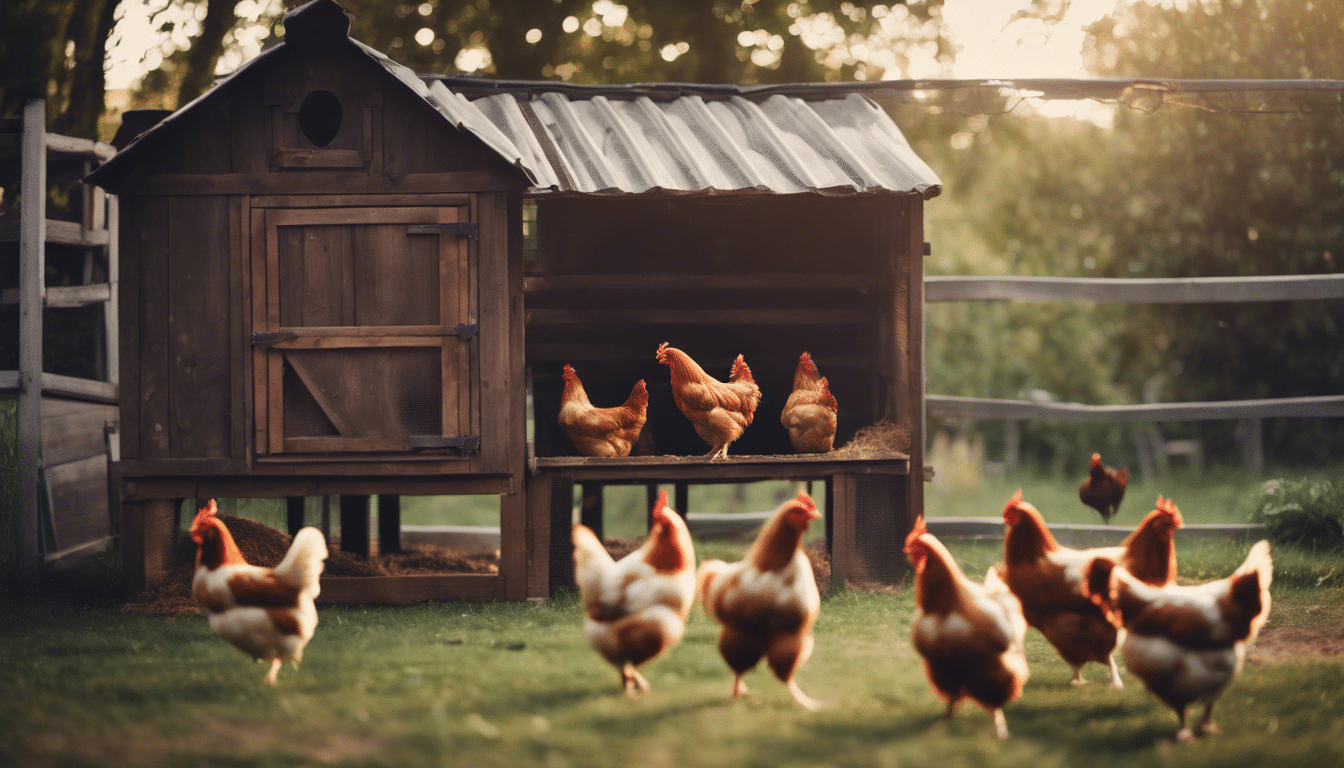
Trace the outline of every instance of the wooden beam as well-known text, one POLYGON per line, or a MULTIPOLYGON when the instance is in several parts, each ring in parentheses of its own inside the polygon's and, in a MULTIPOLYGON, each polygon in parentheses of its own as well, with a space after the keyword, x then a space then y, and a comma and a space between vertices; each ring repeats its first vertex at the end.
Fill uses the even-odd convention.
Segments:
POLYGON ((873 276, 864 274, 709 274, 690 275, 669 274, 607 274, 603 275, 541 275, 524 277, 524 290, 528 292, 574 290, 721 290, 815 288, 844 289, 869 289, 873 287, 873 276))
POLYGON ((318 190, 330 190, 345 194, 390 194, 506 191, 520 188, 520 183, 491 172, 475 172, 370 176, 364 173, 339 171, 321 172, 296 171, 292 173, 218 174, 161 175, 129 181, 117 193, 123 196, 136 195, 219 195, 223 194, 272 195, 311 194, 318 190))
POLYGON ((1251 400, 1098 406, 1073 403, 1026 401, 934 395, 928 395, 926 399, 930 411, 941 414, 984 419, 1017 419, 1085 423, 1113 423, 1147 421, 1188 421, 1282 417, 1322 418, 1344 416, 1344 395, 1251 400))
POLYGON ((402 552, 401 537, 401 497, 397 494, 378 494, 377 508, 378 512, 378 528, 379 554, 398 553, 402 552))
POLYGON ((1084 300, 1106 303, 1141 304, 1286 301, 1344 299, 1344 273, 1284 276, 1141 279, 1019 277, 928 277, 925 281, 927 302, 997 300, 1046 301, 1084 300))
MULTIPOLYGON (((106 247, 109 243, 109 235, 107 230, 86 230, 80 223, 58 220, 43 220, 47 231, 46 242, 81 247, 106 247)), ((2 222, 0 226, 0 242, 14 242, 21 238, 20 230, 23 226, 21 222, 2 222)))
POLYGON ((18 561, 17 568, 21 578, 29 578, 38 566, 41 551, 39 518, 40 476, 42 465, 41 436, 41 400, 43 383, 42 356, 45 260, 47 177, 45 142, 45 101, 32 99, 24 105, 21 142, 20 218, 19 321, 19 392, 16 423, 17 487, 15 493, 17 517, 15 528, 18 561))
POLYGON ((537 309, 527 310, 525 314, 527 326, 592 324, 596 325, 630 324, 757 325, 864 325, 873 321, 872 313, 856 310, 758 309, 747 308, 724 310, 700 309, 674 310, 625 308, 621 309, 587 309, 583 310, 537 309))
POLYGON ((117 153, 117 149, 110 144, 87 139, 48 133, 45 136, 45 145, 47 149, 61 153, 80 154, 103 160, 107 160, 117 153))
MULTIPOLYGON (((898 454, 873 459, 848 459, 826 454, 810 455, 750 456, 729 456, 728 461, 708 462, 701 456, 645 456, 614 458, 556 457, 539 457, 534 460, 534 472, 583 481, 691 480, 697 482, 721 482, 754 480, 824 478, 838 473, 899 475, 909 473, 909 458, 898 454)), ((650 507, 656 496, 656 491, 650 498, 650 507)))
MULTIPOLYGON (((46 288, 45 308, 77 308, 107 302, 113 297, 109 284, 92 284, 90 285, 46 288)), ((0 293, 0 304, 10 305, 19 303, 19 289, 7 289, 0 293)))

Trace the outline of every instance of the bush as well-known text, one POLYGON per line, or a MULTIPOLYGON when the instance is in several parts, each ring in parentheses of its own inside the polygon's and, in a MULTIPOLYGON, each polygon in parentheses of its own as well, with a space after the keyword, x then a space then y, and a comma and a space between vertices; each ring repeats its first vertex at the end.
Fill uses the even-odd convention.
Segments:
POLYGON ((1250 521, 1264 524, 1272 541, 1298 544, 1319 549, 1344 549, 1344 482, 1318 479, 1283 480, 1276 479, 1267 481, 1263 485, 1250 521))

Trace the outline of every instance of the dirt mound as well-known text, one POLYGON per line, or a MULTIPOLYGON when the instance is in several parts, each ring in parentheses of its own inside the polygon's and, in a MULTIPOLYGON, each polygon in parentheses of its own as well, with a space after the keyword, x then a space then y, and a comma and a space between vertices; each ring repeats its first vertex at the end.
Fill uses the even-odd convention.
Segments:
MULTIPOLYGON (((379 555, 369 560, 329 546, 329 555, 323 571, 324 576, 352 577, 444 573, 498 574, 498 558, 491 555, 465 555, 442 548, 417 548, 401 553, 379 555)), ((127 612, 164 615, 190 615, 198 611, 190 590, 195 572, 195 545, 189 537, 181 537, 174 551, 175 565, 157 587, 135 596, 121 607, 127 612)), ((290 547, 293 538, 283 531, 257 521, 220 513, 219 518, 228 528, 247 562, 264 567, 273 567, 279 564, 290 547)))

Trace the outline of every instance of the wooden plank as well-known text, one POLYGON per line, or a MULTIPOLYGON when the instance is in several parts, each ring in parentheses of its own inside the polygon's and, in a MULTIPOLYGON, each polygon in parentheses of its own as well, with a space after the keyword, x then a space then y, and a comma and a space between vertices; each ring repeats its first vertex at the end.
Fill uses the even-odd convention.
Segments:
POLYGON ((118 421, 118 410, 115 405, 93 403, 46 397, 42 399, 41 410, 42 420, 42 455, 46 466, 54 466, 95 456, 104 456, 108 453, 106 425, 118 421))
POLYGON ((118 397, 118 389, 114 384, 51 373, 42 373, 38 385, 44 394, 74 397, 95 402, 112 403, 116 402, 118 397))
POLYGON ((228 265, 230 305, 229 341, 228 345, 230 362, 230 444, 228 454, 239 459, 248 455, 248 445, 251 438, 250 417, 251 394, 247 390, 252 378, 250 350, 237 341, 247 338, 247 330, 251 325, 249 234, 250 215, 248 198, 242 197, 229 198, 229 219, 230 243, 228 265))
POLYGON ((323 389, 308 366, 301 359, 288 357, 287 361, 314 400, 339 433, 344 436, 351 436, 354 432, 342 417, 339 411, 328 399, 323 389))
POLYGON ((915 517, 924 515, 924 487, 921 468, 925 467, 925 451, 927 414, 925 356, 925 304, 923 202, 920 197, 902 198, 908 203, 908 225, 905 250, 907 254, 909 307, 908 326, 908 401, 913 409, 907 424, 910 434, 911 481, 905 484, 905 508, 901 511, 910 525, 900 530, 902 537, 911 529, 915 517))
POLYGON ((730 456, 727 461, 707 462, 701 457, 680 456, 628 457, 613 459, 598 459, 578 457, 539 457, 533 460, 536 472, 564 477, 579 481, 693 480, 697 482, 725 482, 772 479, 822 479, 838 473, 900 475, 909 473, 910 464, 908 458, 895 456, 886 458, 861 460, 829 458, 824 455, 750 456, 730 456))
MULTIPOLYGON (((58 286, 46 287, 45 308, 77 308, 107 302, 111 297, 111 290, 109 284, 93 284, 89 285, 62 287, 58 286)), ((7 289, 0 293, 0 304, 10 305, 19 304, 19 289, 7 289)))
POLYGON ((696 290, 788 289, 801 287, 832 289, 871 289, 875 278, 867 274, 795 274, 613 274, 591 275, 538 275, 524 277, 524 290, 528 292, 581 290, 696 290))
POLYGON ((927 300, 931 302, 994 300, 1053 301, 1085 300, 1106 303, 1141 304, 1320 300, 1344 298, 1344 274, 1328 274, 1277 276, 1135 279, 1020 277, 926 277, 927 300))
POLYGON ((404 438, 358 437, 343 437, 285 437, 283 447, 285 452, 314 453, 362 451, 363 452, 395 452, 409 450, 408 441, 404 438))
MULTIPOLYGON (((512 236, 507 239, 508 289, 508 317, 510 332, 507 341, 509 352, 509 419, 504 430, 509 444, 506 468, 512 476, 513 492, 524 491, 522 480, 528 455, 527 414, 527 366, 523 319, 524 305, 523 279, 525 266, 524 246, 521 237, 512 236)), ((512 233, 522 233, 523 203, 520 195, 510 195, 506 231, 512 233)))
POLYGON ((1098 406, 1059 402, 1048 403, 984 398, 971 398, 929 394, 926 400, 929 410, 941 414, 990 419, 1021 419, 1081 423, 1109 423, 1163 421, 1184 421, 1284 417, 1327 418, 1344 416, 1344 395, 1227 401, 1098 406))
POLYGON ((31 99, 23 107, 21 145, 19 280, 19 394, 16 412, 17 487, 14 493, 17 518, 14 525, 17 570, 21 578, 28 579, 37 567, 41 550, 41 537, 39 521, 40 481, 42 465, 41 402, 43 378, 42 357, 45 264, 47 177, 45 142, 45 101, 31 99))
MULTIPOLYGON (((248 263, 250 267, 250 329, 254 334, 268 331, 269 270, 267 256, 268 230, 266 226, 264 211, 253 209, 247 217, 250 225, 250 251, 248 263)), ((253 426, 253 452, 260 454, 270 452, 268 421, 270 408, 269 381, 269 354, 264 347, 254 347, 251 352, 251 380, 253 389, 250 397, 244 398, 250 413, 253 426)))
POLYGON ((169 310, 168 349, 169 449, 174 456, 222 457, 231 454, 232 437, 230 433, 233 393, 231 318, 236 312, 232 299, 230 278, 231 242, 229 197, 189 197, 170 200, 168 287, 169 310))
MULTIPOLYGON (((165 198, 145 201, 140 260, 140 352, 141 386, 140 390, 141 438, 141 456, 145 458, 159 458, 170 456, 170 337, 172 327, 169 282, 171 211, 169 200, 165 198)), ((201 308, 193 307, 190 311, 197 312, 201 308)))
POLYGON ((64 549, 108 536, 112 531, 109 509, 108 462, 105 453, 58 465, 48 465, 44 471, 51 493, 51 512, 55 522, 56 538, 64 549))
POLYGON ((481 432, 482 437, 481 464, 488 471, 510 471, 509 441, 511 428, 525 433, 525 425, 514 421, 511 412, 512 399, 515 393, 511 391, 514 335, 511 325, 510 260, 508 238, 506 200, 503 195, 481 195, 478 199, 480 234, 478 240, 480 341, 478 346, 481 432))
POLYGON ((416 575, 364 577, 345 577, 323 576, 320 582, 321 592, 316 601, 319 605, 346 604, 403 604, 427 600, 489 601, 501 598, 503 580, 500 576, 473 574, 416 575))
POLYGON ((273 154, 273 161, 276 166, 283 168, 362 168, 365 162, 362 152, 355 150, 295 149, 278 149, 273 154))
MULTIPOLYGON (((279 331, 301 338, 330 336, 353 337, 411 337, 415 336, 432 337, 439 337, 447 335, 456 335, 451 326, 447 328, 440 325, 390 325, 369 327, 353 326, 282 326, 279 331)), ((432 343, 436 345, 440 341, 435 338, 432 343)), ((277 342, 274 346, 290 342, 277 342)))
MULTIPOLYGON (((43 224, 46 230, 45 242, 63 245, 94 248, 107 246, 109 242, 109 233, 105 230, 87 230, 78 222, 44 219, 43 224)), ((22 222, 0 222, 0 242, 15 242, 21 240, 22 222)))
POLYGON ((142 255, 146 233, 145 200, 134 200, 122 209, 118 236, 119 246, 118 271, 129 278, 118 286, 117 317, 119 358, 119 407, 121 415, 119 434, 121 458, 136 459, 142 457, 141 436, 142 419, 140 405, 142 401, 141 348, 141 315, 140 300, 143 264, 142 255))
POLYGON ((367 194, 390 193, 402 194, 507 191, 526 186, 522 181, 501 173, 472 171, 459 173, 440 173, 375 176, 354 172, 296 172, 283 174, 261 173, 208 175, 204 174, 162 174, 129 183, 117 193, 124 196, 157 195, 233 194, 266 195, 310 194, 325 190, 345 194, 367 194))
POLYGON ((45 138, 46 149, 57 152, 83 155, 102 160, 110 159, 117 151, 114 146, 103 142, 51 133, 46 133, 45 138))
POLYGON ((253 208, 317 208, 328 209, 346 207, 360 208, 390 206, 395 207, 448 207, 469 205, 470 194, 439 194, 427 193, 414 195, 398 194, 364 195, 337 194, 319 195, 296 194, 292 195, 258 195, 251 198, 253 208))
POLYGON ((443 474, 427 477, 422 466, 416 468, 416 473, 407 475, 386 474, 378 477, 343 477, 332 475, 313 475, 335 471, 331 464, 300 465, 300 473, 293 475, 264 473, 278 467, 270 466, 253 473, 233 476, 205 476, 200 473, 184 473, 172 476, 131 478, 125 484, 123 499, 138 500, 168 497, 283 498, 296 495, 315 496, 350 494, 398 493, 406 495, 496 495, 507 490, 507 478, 443 474))
MULTIPOLYGON (((270 348, 280 350, 362 349, 430 347, 439 348, 443 346, 445 337, 455 338, 455 334, 443 333, 443 329, 436 328, 437 336, 419 336, 388 334, 361 333, 346 335, 304 335, 266 345, 270 348)), ((363 329, 369 331, 382 329, 363 329)))
POLYGON ((107 255, 107 284, 109 288, 109 300, 104 306, 104 327, 107 357, 106 361, 107 381, 114 386, 119 386, 121 381, 120 302, 121 244, 119 199, 109 194, 106 198, 107 228, 110 234, 107 255))
POLYGON ((568 325, 655 324, 660 325, 684 324, 755 325, 807 325, 820 324, 843 325, 865 325, 873 322, 871 313, 858 310, 766 309, 747 308, 726 310, 714 309, 646 309, 620 308, 616 309, 530 309, 526 311, 527 326, 568 325))

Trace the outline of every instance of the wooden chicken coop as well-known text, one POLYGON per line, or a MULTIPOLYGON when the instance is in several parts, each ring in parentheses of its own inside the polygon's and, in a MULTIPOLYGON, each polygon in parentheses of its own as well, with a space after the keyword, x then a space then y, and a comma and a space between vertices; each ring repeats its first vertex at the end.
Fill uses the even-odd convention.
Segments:
MULTIPOLYGON (((922 508, 923 377, 922 326, 923 201, 938 192, 938 178, 916 157, 887 115, 865 97, 805 86, 756 91, 723 86, 592 87, 420 76, 348 37, 350 17, 334 0, 315 0, 286 16, 286 40, 250 61, 204 96, 152 126, 88 178, 121 199, 121 460, 114 464, 130 583, 145 587, 162 574, 171 540, 174 498, 496 494, 501 498, 499 574, 324 578, 323 598, 334 601, 534 597, 571 584, 568 546, 574 483, 719 483, 790 477, 825 481, 837 577, 891 582, 903 575, 902 537, 922 508), (755 421, 720 463, 699 459, 708 449, 671 402, 667 371, 653 356, 663 340, 683 349, 720 379, 741 352, 764 393, 755 421), (555 422, 563 364, 573 364, 596 404, 616 404, 640 377, 650 385, 649 419, 635 457, 599 460, 579 458, 555 422), (904 448, 794 455, 779 417, 799 355, 810 350, 841 404, 837 447, 879 421, 905 436, 904 448)), ((341 529, 361 542, 357 503, 341 529)))

